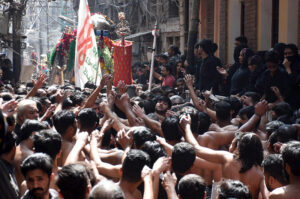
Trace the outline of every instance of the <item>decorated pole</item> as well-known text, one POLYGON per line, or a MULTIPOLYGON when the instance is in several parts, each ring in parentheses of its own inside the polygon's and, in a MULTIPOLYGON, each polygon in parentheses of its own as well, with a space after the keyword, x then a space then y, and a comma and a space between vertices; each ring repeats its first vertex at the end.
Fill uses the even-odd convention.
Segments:
POLYGON ((158 32, 157 27, 157 20, 154 27, 154 31, 153 29, 152 33, 154 37, 152 52, 151 66, 150 70, 149 85, 148 90, 151 91, 153 79, 154 62, 155 53, 156 49, 157 36, 158 32))

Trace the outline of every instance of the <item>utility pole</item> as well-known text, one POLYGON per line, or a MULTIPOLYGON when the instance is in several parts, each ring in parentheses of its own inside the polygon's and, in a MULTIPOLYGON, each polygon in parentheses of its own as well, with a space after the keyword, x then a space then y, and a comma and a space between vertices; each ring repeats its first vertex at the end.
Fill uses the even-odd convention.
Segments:
POLYGON ((15 82, 18 82, 19 80, 21 69, 21 37, 20 33, 21 27, 22 13, 23 12, 19 10, 15 10, 13 14, 13 64, 14 76, 15 82))

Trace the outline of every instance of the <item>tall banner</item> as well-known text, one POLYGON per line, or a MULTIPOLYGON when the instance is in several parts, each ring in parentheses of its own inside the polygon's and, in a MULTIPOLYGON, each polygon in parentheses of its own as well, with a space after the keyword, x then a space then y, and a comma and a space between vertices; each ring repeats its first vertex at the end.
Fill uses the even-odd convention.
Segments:
POLYGON ((87 0, 80 0, 80 3, 78 13, 78 21, 77 34, 76 43, 75 66, 74 70, 75 72, 75 85, 78 87, 83 88, 84 84, 89 81, 93 83, 97 80, 96 85, 99 85, 101 78, 101 71, 99 68, 99 62, 97 46, 96 40, 94 32, 93 24, 92 24, 90 12, 87 0))

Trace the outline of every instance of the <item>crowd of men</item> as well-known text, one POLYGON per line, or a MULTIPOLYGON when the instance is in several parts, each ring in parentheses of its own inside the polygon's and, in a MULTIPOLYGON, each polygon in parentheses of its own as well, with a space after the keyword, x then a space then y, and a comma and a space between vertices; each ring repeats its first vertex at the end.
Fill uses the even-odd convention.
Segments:
POLYGON ((82 90, 69 83, 62 85, 47 85, 46 74, 41 74, 38 79, 30 83, 13 86, 5 81, 1 82, 0 109, 0 199, 53 199, 57 198, 72 199, 165 199, 205 199, 248 199, 252 198, 275 199, 279 198, 298 199, 300 194, 300 58, 295 44, 277 44, 267 52, 253 52, 247 45, 247 39, 242 36, 235 39, 234 64, 225 66, 215 54, 218 46, 206 38, 195 45, 195 64, 189 64, 185 55, 181 55, 176 46, 170 46, 167 53, 156 55, 153 90, 147 91, 150 66, 146 63, 138 63, 133 66, 134 85, 127 85, 121 81, 114 88, 112 75, 103 75, 99 87, 87 82, 82 90))

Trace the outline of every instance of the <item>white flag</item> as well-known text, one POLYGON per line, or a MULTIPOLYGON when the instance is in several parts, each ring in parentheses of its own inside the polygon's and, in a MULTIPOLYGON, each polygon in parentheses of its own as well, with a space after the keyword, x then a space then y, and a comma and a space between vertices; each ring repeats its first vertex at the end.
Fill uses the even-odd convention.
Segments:
POLYGON ((89 8, 87 0, 80 0, 80 3, 78 13, 78 22, 77 33, 76 44, 75 67, 75 85, 82 88, 87 81, 94 83, 97 79, 96 85, 99 85, 101 78, 101 69, 97 73, 97 69, 99 66, 99 62, 97 46, 93 25, 91 21, 91 17, 89 8))

